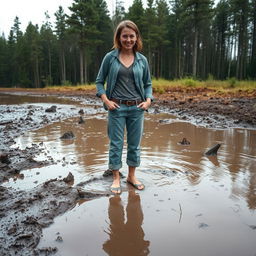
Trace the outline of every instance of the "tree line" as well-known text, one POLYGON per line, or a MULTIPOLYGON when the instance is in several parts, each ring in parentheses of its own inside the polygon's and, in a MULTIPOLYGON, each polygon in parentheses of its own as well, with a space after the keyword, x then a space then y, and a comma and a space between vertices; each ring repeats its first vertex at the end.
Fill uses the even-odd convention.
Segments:
POLYGON ((16 16, 7 39, 3 34, 0 38, 0 86, 34 87, 39 88, 48 85, 84 84, 94 82, 99 66, 104 55, 112 49, 113 32, 119 22, 125 19, 130 19, 137 24, 141 32, 143 40, 143 54, 147 56, 150 65, 152 76, 156 78, 175 79, 190 77, 204 80, 210 77, 221 80, 233 77, 240 79, 256 79, 256 0, 220 0, 216 6, 212 0, 148 0, 145 8, 141 0, 135 0, 126 12, 122 0, 116 1, 114 13, 110 17, 105 0, 74 0, 69 8, 70 14, 66 15, 61 5, 55 13, 55 23, 51 24, 49 14, 45 12, 45 20, 41 27, 30 22, 26 28, 25 32, 20 31, 20 20, 16 16))

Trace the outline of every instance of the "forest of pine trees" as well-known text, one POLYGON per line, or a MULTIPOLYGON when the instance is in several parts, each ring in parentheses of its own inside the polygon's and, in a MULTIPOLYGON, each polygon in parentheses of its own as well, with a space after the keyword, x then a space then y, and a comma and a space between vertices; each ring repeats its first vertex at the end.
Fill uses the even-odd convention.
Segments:
POLYGON ((116 1, 115 13, 110 17, 106 2, 102 0, 74 0, 70 8, 70 15, 66 15, 62 7, 55 11, 55 24, 50 23, 50 17, 46 11, 45 20, 41 27, 29 23, 24 32, 20 30, 19 16, 15 18, 7 39, 3 34, 0 38, 0 87, 30 87, 37 88, 49 85, 85 84, 94 82, 99 66, 104 55, 112 49, 113 32, 117 24, 124 19, 130 19, 137 24, 141 32, 143 40, 143 53, 149 60, 152 76, 156 78, 175 79, 190 77, 203 80, 209 78, 221 80, 233 77, 242 80, 256 80, 256 0, 220 0, 216 6, 213 0, 148 0, 145 8, 140 0, 135 0, 126 13, 122 1, 116 1))

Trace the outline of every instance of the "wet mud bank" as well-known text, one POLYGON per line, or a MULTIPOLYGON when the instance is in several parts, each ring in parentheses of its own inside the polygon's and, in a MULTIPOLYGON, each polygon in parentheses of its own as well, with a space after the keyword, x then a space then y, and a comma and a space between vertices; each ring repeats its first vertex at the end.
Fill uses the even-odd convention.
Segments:
POLYGON ((82 198, 89 200, 104 195, 89 192, 85 192, 78 186, 72 186, 73 178, 71 172, 68 176, 61 180, 53 179, 49 180, 38 186, 32 190, 26 191, 18 191, 0 186, 0 234, 1 232, 0 239, 1 244, 0 255, 48 255, 57 251, 57 248, 53 248, 49 247, 45 248, 39 248, 35 249, 39 242, 42 234, 42 229, 52 224, 55 217, 74 207, 77 201, 82 198))
MULTIPOLYGON (((51 179, 31 189, 25 191, 6 187, 2 185, 10 179, 21 179, 25 178, 21 171, 36 168, 41 168, 50 165, 56 164, 56 160, 50 155, 45 146, 43 141, 39 143, 31 143, 31 145, 23 149, 16 147, 15 139, 28 131, 35 130, 55 122, 66 119, 70 117, 77 117, 77 123, 81 122, 86 112, 80 105, 74 106, 74 102, 66 104, 59 104, 53 105, 45 103, 39 104, 26 103, 27 99, 20 103, 15 101, 15 95, 13 95, 14 100, 13 104, 4 104, 5 95, 1 95, 0 114, 0 244, 0 255, 48 255, 56 252, 56 248, 43 248, 34 250, 38 244, 42 233, 42 229, 52 223, 55 217, 65 212, 76 204, 77 200, 82 198, 88 200, 100 196, 107 196, 107 193, 103 194, 92 193, 82 190, 81 186, 71 186, 74 179, 72 173, 63 179, 51 179), (46 160, 41 161, 35 159, 40 155, 44 155, 46 160)), ((95 113, 98 109, 94 107, 95 113)), ((40 101, 40 98, 34 101, 40 101)))
POLYGON ((42 106, 37 104, 36 105, 30 104, 17 104, 11 105, 0 104, 0 166, 1 170, 0 175, 0 184, 4 181, 16 174, 19 174, 22 170, 34 168, 55 163, 54 160, 50 155, 46 161, 37 161, 33 159, 40 154, 44 153, 46 154, 43 141, 37 144, 33 143, 29 147, 22 149, 15 147, 15 138, 22 135, 27 131, 31 130, 35 130, 60 120, 63 120, 72 116, 82 116, 84 113, 83 109, 79 109, 79 107, 55 105, 46 104, 42 106))
POLYGON ((191 122, 197 125, 204 126, 210 128, 256 128, 256 89, 252 92, 243 91, 239 91, 232 93, 218 93, 206 88, 196 89, 191 88, 189 89, 174 88, 165 94, 155 95, 156 99, 154 104, 156 113, 163 109, 168 112, 177 116, 181 119, 191 122))
MULTIPOLYGON (((164 94, 154 93, 155 99, 151 106, 150 111, 152 113, 161 113, 163 112, 171 114, 184 121, 187 121, 199 126, 222 129, 229 128, 256 128, 256 90, 240 90, 231 92, 229 91, 218 91, 213 89, 203 88, 171 88, 164 94)), ((0 89, 0 93, 11 93, 25 95, 39 95, 43 96, 52 95, 60 97, 66 97, 76 101, 83 101, 85 99, 98 107, 101 107, 101 103, 97 97, 95 97, 95 90, 62 90, 61 91, 48 89, 44 90, 36 89, 0 89)))

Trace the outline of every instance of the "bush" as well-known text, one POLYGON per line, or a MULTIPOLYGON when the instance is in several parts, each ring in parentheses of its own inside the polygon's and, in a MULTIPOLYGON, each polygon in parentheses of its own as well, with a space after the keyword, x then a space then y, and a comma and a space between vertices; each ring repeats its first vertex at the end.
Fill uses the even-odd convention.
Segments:
POLYGON ((228 83, 230 88, 234 88, 237 83, 237 81, 235 77, 231 77, 233 78, 228 79, 228 83))
POLYGON ((73 84, 68 80, 64 80, 66 81, 62 81, 62 85, 65 86, 71 86, 73 84))
POLYGON ((196 82, 194 79, 190 78, 185 78, 187 79, 183 79, 183 84, 188 87, 195 87, 197 83, 196 82))

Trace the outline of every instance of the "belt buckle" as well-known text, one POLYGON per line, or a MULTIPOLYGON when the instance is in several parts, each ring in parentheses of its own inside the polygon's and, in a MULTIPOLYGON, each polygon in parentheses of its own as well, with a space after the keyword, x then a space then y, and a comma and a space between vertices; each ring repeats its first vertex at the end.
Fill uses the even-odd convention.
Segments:
POLYGON ((134 101, 132 100, 127 100, 126 103, 127 106, 131 106, 134 105, 134 101))

